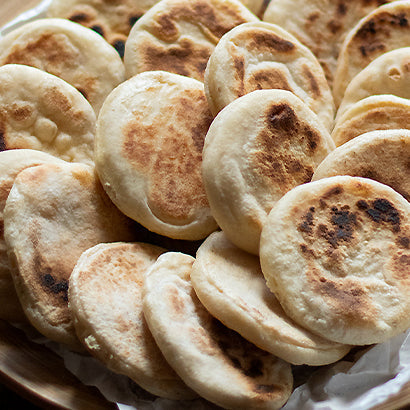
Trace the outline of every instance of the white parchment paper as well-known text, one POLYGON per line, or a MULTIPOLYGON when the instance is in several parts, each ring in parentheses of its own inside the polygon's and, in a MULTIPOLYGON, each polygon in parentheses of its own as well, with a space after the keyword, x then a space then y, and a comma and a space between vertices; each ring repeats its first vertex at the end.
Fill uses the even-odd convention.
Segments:
MULTIPOLYGON (((384 343, 370 348, 355 361, 340 361, 334 364, 310 372, 303 369, 304 373, 311 373, 306 382, 296 388, 284 408, 286 410, 333 410, 356 409, 365 410, 384 403, 388 400, 390 396, 400 392, 404 385, 410 381, 410 330, 384 343)), ((97 387, 108 400, 117 404, 119 410, 180 410, 184 409, 201 410, 213 409, 218 408, 202 399, 193 401, 179 402, 157 398, 144 391, 128 378, 111 372, 94 358, 71 352, 63 347, 44 338, 39 338, 30 333, 28 329, 23 329, 31 340, 44 344, 63 358, 66 367, 84 384, 97 387)), ((35 19, 44 17, 51 0, 44 0, 39 6, 21 15, 1 29, 0 36, 6 34, 24 23, 35 19)), ((294 372, 298 373, 298 368, 294 367, 294 372)), ((410 405, 410 396, 407 403, 410 405)))

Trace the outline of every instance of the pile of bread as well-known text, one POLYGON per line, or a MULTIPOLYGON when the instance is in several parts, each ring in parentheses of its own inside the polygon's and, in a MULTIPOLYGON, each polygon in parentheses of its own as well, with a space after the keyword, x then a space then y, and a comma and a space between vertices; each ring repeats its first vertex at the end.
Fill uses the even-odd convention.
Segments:
POLYGON ((0 219, 3 227, 0 243, 0 317, 13 323, 27 321, 49 339, 101 360, 110 370, 128 376, 153 395, 178 400, 202 397, 224 408, 271 409, 283 407, 293 390, 292 365, 324 365, 338 361, 353 347, 380 343, 410 328, 410 1, 273 0, 269 2, 229 0, 190 0, 132 1, 54 0, 46 17, 23 25, 0 38, 0 219))

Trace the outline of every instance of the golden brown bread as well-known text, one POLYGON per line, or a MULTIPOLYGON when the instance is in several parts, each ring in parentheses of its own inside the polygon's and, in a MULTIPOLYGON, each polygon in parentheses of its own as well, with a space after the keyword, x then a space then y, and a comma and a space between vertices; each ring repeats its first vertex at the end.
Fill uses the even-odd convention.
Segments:
POLYGON ((200 301, 211 314, 231 329, 236 331, 252 343, 292 364, 298 365, 305 364, 313 366, 328 364, 339 360, 350 350, 350 346, 331 342, 310 332, 297 324, 286 315, 276 297, 269 289, 262 274, 258 257, 241 250, 227 240, 223 232, 219 231, 211 234, 198 249, 191 273, 191 282, 200 301))
POLYGON ((334 96, 336 104, 339 105, 347 86, 354 76, 380 55, 394 49, 410 46, 410 1, 397 1, 390 4, 383 5, 367 15, 357 23, 357 25, 348 33, 340 51, 334 82, 334 96))
POLYGON ((68 281, 76 261, 85 250, 101 242, 126 241, 134 240, 136 233, 133 222, 119 212, 106 195, 92 167, 81 164, 46 164, 26 169, 18 174, 6 202, 4 213, 4 232, 13 278, 19 298, 26 315, 33 326, 41 333, 50 339, 76 349, 80 347, 79 341, 75 335, 71 315, 68 308, 68 281))
POLYGON ((11 31, 0 39, 0 65, 9 64, 19 64, 32 66, 48 72, 63 79, 80 91, 98 113, 105 98, 111 90, 125 79, 125 70, 121 59, 115 49, 97 33, 76 23, 63 19, 45 18, 26 23, 11 31))
POLYGON ((353 78, 347 88, 336 114, 336 123, 352 105, 365 98, 375 95, 389 94, 409 99, 410 95, 410 72, 409 67, 410 47, 403 47, 384 53, 376 58, 353 78))
POLYGON ((142 72, 152 70, 163 70, 190 77, 203 81, 204 73, 209 56, 222 35, 241 23, 259 20, 246 7, 237 0, 163 0, 150 9, 133 27, 126 42, 124 61, 128 78, 142 72))
POLYGON ((369 178, 390 186, 410 202, 410 181, 408 177, 410 174, 410 130, 401 129, 395 129, 391 130, 377 130, 360 135, 339 147, 327 156, 317 168, 312 178, 312 181, 336 175, 348 175, 369 178))
POLYGON ((336 123, 331 135, 337 147, 364 133, 376 130, 401 129, 410 129, 410 118, 409 114, 410 108, 410 100, 406 98, 402 98, 390 94, 386 95, 373 95, 360 100, 352 105, 341 115, 336 123))
POLYGON ((43 151, 69 162, 80 162, 92 165, 93 161, 94 140, 96 123, 95 113, 91 106, 81 93, 62 79, 36 68, 24 65, 8 64, 0 67, 0 150, 15 149, 33 149, 43 151))
POLYGON ((242 249, 258 255, 260 233, 268 213, 277 200, 293 187, 310 181, 316 167, 335 147, 328 132, 315 114, 297 97, 288 90, 256 90, 237 99, 223 109, 211 124, 204 143, 202 170, 204 184, 213 216, 230 241, 242 249))
POLYGON ((237 409, 279 409, 287 400, 291 392, 293 378, 289 364, 269 353, 258 348, 211 316, 197 298, 190 281, 190 275, 194 258, 180 253, 168 252, 160 256, 147 274, 144 285, 143 311, 149 327, 159 347, 167 360, 188 386, 210 401, 226 408, 237 409))
POLYGON ((262 20, 280 25, 294 35, 316 55, 324 70, 330 85, 332 85, 340 48, 347 32, 352 29, 357 22, 377 7, 389 2, 384 0, 281 0, 274 0, 269 3, 262 20))
POLYGON ((154 340, 145 321, 142 309, 142 294, 144 278, 148 269, 165 250, 150 244, 136 242, 130 243, 116 242, 96 245, 83 253, 77 261, 69 280, 69 307, 73 317, 76 333, 91 355, 98 359, 114 372, 126 375, 152 394, 171 399, 191 399, 197 395, 185 385, 165 360, 154 340))
POLYGON ((16 292, 10 270, 10 265, 8 260, 7 249, 4 237, 4 217, 3 213, 9 193, 18 174, 25 169, 45 163, 63 162, 62 160, 40 151, 25 149, 19 149, 17 150, 9 150, 0 152, 0 318, 6 320, 14 322, 24 322, 27 320, 25 316, 16 292))
POLYGON ((95 151, 96 167, 104 187, 116 205, 126 214, 153 232, 176 239, 199 240, 217 228, 211 215, 201 176, 202 149, 207 130, 212 120, 204 92, 202 83, 194 79, 163 71, 150 71, 134 76, 115 89, 106 100, 98 119, 95 151))
POLYGON ((252 91, 263 89, 284 89, 292 92, 308 105, 318 116, 328 130, 333 127, 334 111, 333 98, 322 68, 314 55, 293 36, 276 25, 262 22, 243 23, 234 28, 224 35, 216 46, 208 62, 205 74, 205 89, 211 110, 215 115, 224 107, 235 99, 252 91))
POLYGON ((125 43, 130 30, 137 20, 159 0, 118 0, 114 1, 110 0, 53 0, 47 10, 47 17, 54 18, 64 18, 80 24, 93 30, 104 37, 117 51, 123 58, 125 47, 125 43))
POLYGON ((346 176, 333 176, 296 187, 282 198, 271 211, 262 231, 260 254, 262 270, 268 284, 279 300, 286 313, 302 326, 330 340, 341 343, 362 345, 382 342, 406 330, 410 325, 410 203, 388 186, 366 178, 346 176))

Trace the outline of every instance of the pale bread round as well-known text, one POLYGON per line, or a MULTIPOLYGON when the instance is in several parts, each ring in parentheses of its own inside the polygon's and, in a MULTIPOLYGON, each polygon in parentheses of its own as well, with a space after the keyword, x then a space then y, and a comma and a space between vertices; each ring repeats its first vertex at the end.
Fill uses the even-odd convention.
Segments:
POLYGON ((192 268, 191 277, 192 284, 199 299, 209 312, 228 327, 236 331, 252 343, 294 365, 305 365, 317 366, 332 363, 340 359, 350 350, 350 346, 334 343, 312 333, 298 325, 287 316, 275 296, 268 288, 264 277, 261 271, 259 258, 241 250, 227 240, 223 232, 216 232, 211 234, 199 248, 192 268))
POLYGON ((336 105, 339 105, 343 97, 345 90, 352 79, 373 60, 382 54, 395 49, 410 46, 410 1, 398 1, 379 7, 359 21, 353 29, 348 33, 339 53, 333 87, 334 96, 336 105))
POLYGON ((128 78, 145 71, 151 71, 162 70, 190 77, 203 81, 207 62, 215 46, 223 35, 237 25, 250 21, 258 21, 257 17, 253 14, 238 0, 162 0, 141 17, 133 27, 126 42, 124 61, 126 72, 128 78))
POLYGON ((180 253, 169 252, 160 256, 148 272, 145 280, 143 306, 143 311, 149 327, 159 347, 167 360, 188 386, 210 401, 225 408, 268 409, 279 409, 286 401, 290 395, 292 387, 292 375, 290 365, 265 351, 259 349, 225 326, 207 312, 198 299, 190 283, 190 275, 194 258, 180 253))
POLYGON ((374 95, 360 100, 352 105, 341 115, 334 128, 331 135, 337 147, 364 133, 376 130, 401 129, 410 129, 410 100, 392 95, 374 95))
POLYGON ((117 242, 97 245, 84 252, 77 261, 69 280, 69 305, 77 335, 89 352, 111 370, 129 377, 146 390, 153 394, 170 399, 191 399, 197 395, 187 387, 168 364, 156 344, 145 321, 142 308, 142 291, 144 278, 148 269, 165 250, 150 244, 117 242))
POLYGON ((283 90, 258 90, 240 97, 224 108, 213 121, 205 139, 202 168, 204 184, 213 216, 230 241, 242 249, 258 255, 260 232, 268 213, 276 201, 295 186, 310 181, 316 167, 335 147, 329 134, 317 117, 302 101, 291 92, 283 90))
POLYGON ((125 79, 125 69, 121 59, 115 49, 98 34, 92 30, 65 19, 44 18, 27 23, 10 32, 0 39, 0 65, 11 64, 19 64, 31 66, 41 69, 63 79, 76 88, 83 94, 97 113, 109 92, 125 79))
POLYGON ((63 162, 61 160, 48 154, 39 151, 23 149, 17 150, 0 151, 0 248, 0 319, 13 322, 24 322, 26 319, 19 300, 16 293, 12 277, 10 271, 10 266, 8 258, 6 244, 4 238, 4 217, 3 213, 7 198, 11 189, 15 179, 20 172, 27 168, 47 163, 63 162))
POLYGON ((338 175, 347 175, 363 177, 372 179, 384 184, 388 185, 401 194, 410 202, 410 181, 408 177, 410 174, 410 130, 401 129, 397 130, 392 130, 379 130, 366 133, 359 136, 339 147, 334 151, 328 155, 318 167, 312 177, 312 181, 338 175))
POLYGON ((333 127, 334 115, 334 109, 333 98, 322 68, 314 55, 293 36, 278 26, 273 24, 260 22, 240 24, 224 35, 216 46, 210 57, 205 74, 205 90, 211 110, 215 115, 223 108, 237 98, 255 90, 266 89, 282 89, 291 91, 303 101, 315 112, 328 130, 333 127))
POLYGON ((11 64, 0 67, 0 144, 2 150, 13 149, 30 149, 43 151, 69 162, 80 162, 92 165, 93 163, 96 117, 92 108, 85 98, 73 87, 62 79, 38 69, 28 66, 11 64))
POLYGON ((118 0, 114 1, 110 0, 52 0, 47 10, 47 17, 54 18, 64 18, 80 24, 95 31, 104 37, 117 51, 121 57, 123 57, 125 48, 125 42, 132 27, 139 18, 160 0, 118 0))
POLYGON ((299 324, 316 333, 336 342, 357 345, 364 345, 383 342, 407 329, 410 325, 410 285, 409 281, 410 241, 410 203, 388 186, 366 178, 346 176, 334 176, 297 187, 284 196, 272 210, 262 231, 260 253, 261 267, 270 289, 274 292, 286 313, 299 324))
POLYGON ((408 67, 408 62, 410 58, 410 47, 406 47, 387 52, 378 57, 374 60, 355 76, 349 84, 339 107, 337 111, 336 122, 340 119, 343 114, 355 103, 369 96, 383 94, 391 94, 400 97, 410 99, 410 71, 408 67))
POLYGON ((384 0, 351 1, 343 0, 271 0, 264 14, 263 20, 280 25, 295 36, 315 54, 324 69, 328 82, 332 85, 340 49, 346 33, 350 31, 358 21, 379 6, 388 2, 384 0))
POLYGON ((80 255, 89 248, 101 242, 128 241, 135 239, 136 234, 134 224, 115 207, 106 195, 97 178, 93 168, 82 164, 56 163, 27 168, 18 174, 8 196, 4 210, 4 235, 7 247, 13 279, 20 302, 28 319, 37 330, 51 340, 65 344, 74 349, 79 349, 81 345, 76 336, 68 306, 67 294, 69 277, 80 255))
POLYGON ((126 214, 153 232, 176 239, 196 240, 204 238, 217 227, 211 215, 201 176, 202 150, 203 142, 212 119, 205 96, 202 83, 194 79, 166 72, 145 72, 128 80, 115 89, 107 99, 98 118, 95 151, 95 159, 97 170, 105 188, 114 203, 126 214))

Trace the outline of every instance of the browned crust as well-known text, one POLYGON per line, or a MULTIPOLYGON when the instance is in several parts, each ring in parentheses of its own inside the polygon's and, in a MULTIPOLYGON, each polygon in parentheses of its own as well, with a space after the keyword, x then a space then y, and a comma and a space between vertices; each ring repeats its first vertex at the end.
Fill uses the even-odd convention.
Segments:
POLYGON ((208 201, 203 187, 201 171, 202 157, 202 149, 207 131, 213 118, 209 110, 205 95, 203 90, 186 89, 177 94, 170 103, 173 108, 173 122, 167 119, 159 118, 149 124, 143 124, 143 113, 136 112, 132 121, 126 124, 123 130, 123 140, 122 153, 132 166, 144 175, 148 175, 148 202, 155 215, 161 219, 166 220, 171 217, 178 220, 189 220, 198 208, 208 207, 208 201))

